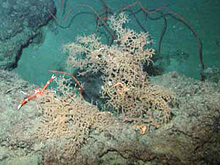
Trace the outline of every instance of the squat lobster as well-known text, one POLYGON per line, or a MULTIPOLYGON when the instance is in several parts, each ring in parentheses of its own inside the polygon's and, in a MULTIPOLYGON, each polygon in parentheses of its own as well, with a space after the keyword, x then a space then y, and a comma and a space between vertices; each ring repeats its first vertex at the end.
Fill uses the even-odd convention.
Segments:
POLYGON ((43 94, 45 90, 48 86, 56 77, 57 76, 52 75, 51 77, 43 87, 41 91, 39 88, 35 89, 35 93, 32 95, 31 95, 23 100, 18 106, 17 108, 18 110, 29 101, 38 97, 38 96, 43 94))

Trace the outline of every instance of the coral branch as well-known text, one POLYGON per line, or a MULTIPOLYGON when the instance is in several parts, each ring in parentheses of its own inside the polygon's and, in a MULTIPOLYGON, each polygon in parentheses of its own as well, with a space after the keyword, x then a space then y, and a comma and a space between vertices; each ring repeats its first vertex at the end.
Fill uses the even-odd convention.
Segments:
POLYGON ((73 77, 73 79, 79 87, 79 90, 81 98, 83 98, 82 94, 83 90, 83 87, 80 83, 76 78, 76 77, 64 71, 50 70, 49 71, 49 72, 56 73, 61 73, 61 74, 70 76, 72 79, 73 77))

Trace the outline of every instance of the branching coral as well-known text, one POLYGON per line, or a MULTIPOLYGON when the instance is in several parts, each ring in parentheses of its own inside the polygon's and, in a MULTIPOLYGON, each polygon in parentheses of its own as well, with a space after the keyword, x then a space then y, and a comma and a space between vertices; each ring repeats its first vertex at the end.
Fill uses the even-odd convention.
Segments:
POLYGON ((166 90, 161 87, 155 86, 150 84, 147 78, 147 73, 143 72, 142 66, 145 62, 150 63, 151 59, 154 54, 154 49, 150 48, 149 33, 138 33, 130 29, 123 28, 123 24, 129 21, 124 13, 120 13, 119 18, 114 15, 109 18, 110 22, 109 23, 111 28, 115 31, 117 38, 112 46, 106 45, 100 42, 100 38, 95 37, 95 35, 86 36, 77 38, 77 43, 71 43, 64 45, 64 49, 69 52, 69 56, 67 62, 70 67, 77 67, 81 69, 80 75, 90 72, 96 73, 98 71, 103 73, 102 80, 103 78, 103 87, 102 96, 108 98, 107 104, 118 110, 124 115, 129 118, 145 121, 147 123, 151 125, 157 125, 162 122, 170 120, 170 108, 168 104, 174 98, 172 92, 166 90))
POLYGON ((56 157, 61 159, 69 160, 69 161, 73 159, 74 155, 86 142, 89 136, 89 132, 96 130, 103 131, 107 127, 117 122, 114 118, 110 112, 99 112, 96 106, 93 105, 86 102, 79 97, 76 96, 72 90, 71 86, 65 85, 67 80, 63 77, 57 80, 58 87, 55 94, 52 90, 45 90, 45 97, 38 98, 38 104, 41 110, 41 114, 39 127, 34 136, 38 140, 49 143, 46 148, 47 150, 50 145, 54 149, 52 150, 58 152, 56 157), (55 145, 54 141, 59 143, 59 145, 55 145))

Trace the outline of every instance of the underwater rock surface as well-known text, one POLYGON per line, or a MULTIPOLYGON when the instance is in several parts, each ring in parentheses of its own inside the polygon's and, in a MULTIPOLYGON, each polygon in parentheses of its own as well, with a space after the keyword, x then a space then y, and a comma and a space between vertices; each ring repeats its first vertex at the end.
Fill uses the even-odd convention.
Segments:
MULTIPOLYGON (((131 123, 125 123, 105 112, 98 112, 100 119, 103 123, 97 123, 88 129, 83 130, 87 133, 79 147, 67 142, 74 142, 76 135, 77 129, 72 132, 68 132, 68 136, 63 135, 55 138, 61 138, 62 141, 57 141, 53 137, 39 140, 34 136, 39 130, 39 123, 42 117, 38 104, 34 100, 29 102, 18 112, 17 106, 23 98, 21 91, 31 94, 35 88, 21 79, 15 74, 4 71, 0 71, 0 110, 1 114, 0 119, 0 164, 92 164, 110 165, 117 164, 123 165, 128 164, 135 164, 139 165, 148 164, 220 164, 220 83, 203 82, 182 76, 176 73, 170 73, 151 78, 151 82, 168 88, 176 93, 176 102, 172 110, 172 119, 167 123, 163 124, 160 128, 142 135, 132 129, 131 123), (65 145, 65 150, 62 148, 55 148, 63 142, 65 145), (67 160, 61 159, 60 154, 63 155, 67 154, 67 160), (110 120, 113 125, 106 125, 110 120), (103 130, 102 125, 107 126, 103 130), (72 138, 74 141, 67 141, 72 138), (105 113, 105 116, 100 115, 105 113)), ((90 119, 93 112, 85 115, 80 117, 90 119)), ((96 111, 95 107, 91 105, 91 110, 96 111)), ((85 126, 79 124, 79 129, 85 126)), ((51 127, 58 124, 51 123, 51 127)))
POLYGON ((0 69, 12 69, 16 65, 16 61, 18 60, 23 47, 25 47, 34 37, 38 35, 40 27, 46 24, 52 17, 49 12, 55 13, 55 6, 52 0, 9 0, 11 1, 4 0, 0 0, 1 5, 0 8, 0 18, 1 22, 0 27, 0 69))

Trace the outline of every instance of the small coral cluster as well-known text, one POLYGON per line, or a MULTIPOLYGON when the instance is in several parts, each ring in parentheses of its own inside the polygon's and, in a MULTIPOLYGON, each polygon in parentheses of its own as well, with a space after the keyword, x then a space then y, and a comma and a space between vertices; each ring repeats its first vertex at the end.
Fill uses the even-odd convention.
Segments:
MULTIPOLYGON (((87 140, 90 132, 95 130, 104 131, 106 127, 107 127, 118 122, 114 118, 110 112, 99 112, 96 106, 90 104, 75 95, 72 90, 70 86, 65 85, 66 78, 62 78, 57 81, 58 85, 62 85, 63 86, 58 86, 57 91, 59 95, 54 93, 52 90, 46 90, 44 94, 46 97, 39 97, 37 101, 41 111, 40 123, 36 132, 34 136, 41 141, 48 141, 47 150, 51 147, 54 153, 56 150, 56 158, 60 159, 62 158, 66 160, 72 160, 75 154, 82 146, 87 140)), ((47 156, 50 151, 46 151, 47 156)))
POLYGON ((64 45, 64 49, 68 51, 69 55, 67 62, 69 66, 81 68, 81 75, 91 72, 95 73, 100 71, 102 74, 103 85, 102 96, 108 98, 107 104, 116 109, 122 114, 124 115, 125 119, 136 121, 143 121, 158 128, 160 123, 168 121, 170 117, 170 111, 169 102, 174 99, 172 92, 169 91, 158 86, 152 85, 147 78, 147 73, 144 72, 142 67, 144 63, 150 63, 151 59, 154 54, 154 49, 149 48, 150 42, 148 33, 138 33, 130 29, 123 28, 124 23, 129 22, 125 14, 121 12, 118 18, 114 14, 109 20, 110 27, 115 31, 117 38, 114 42, 114 44, 110 46, 102 43, 99 38, 93 35, 82 37, 78 37, 77 42, 64 45))

